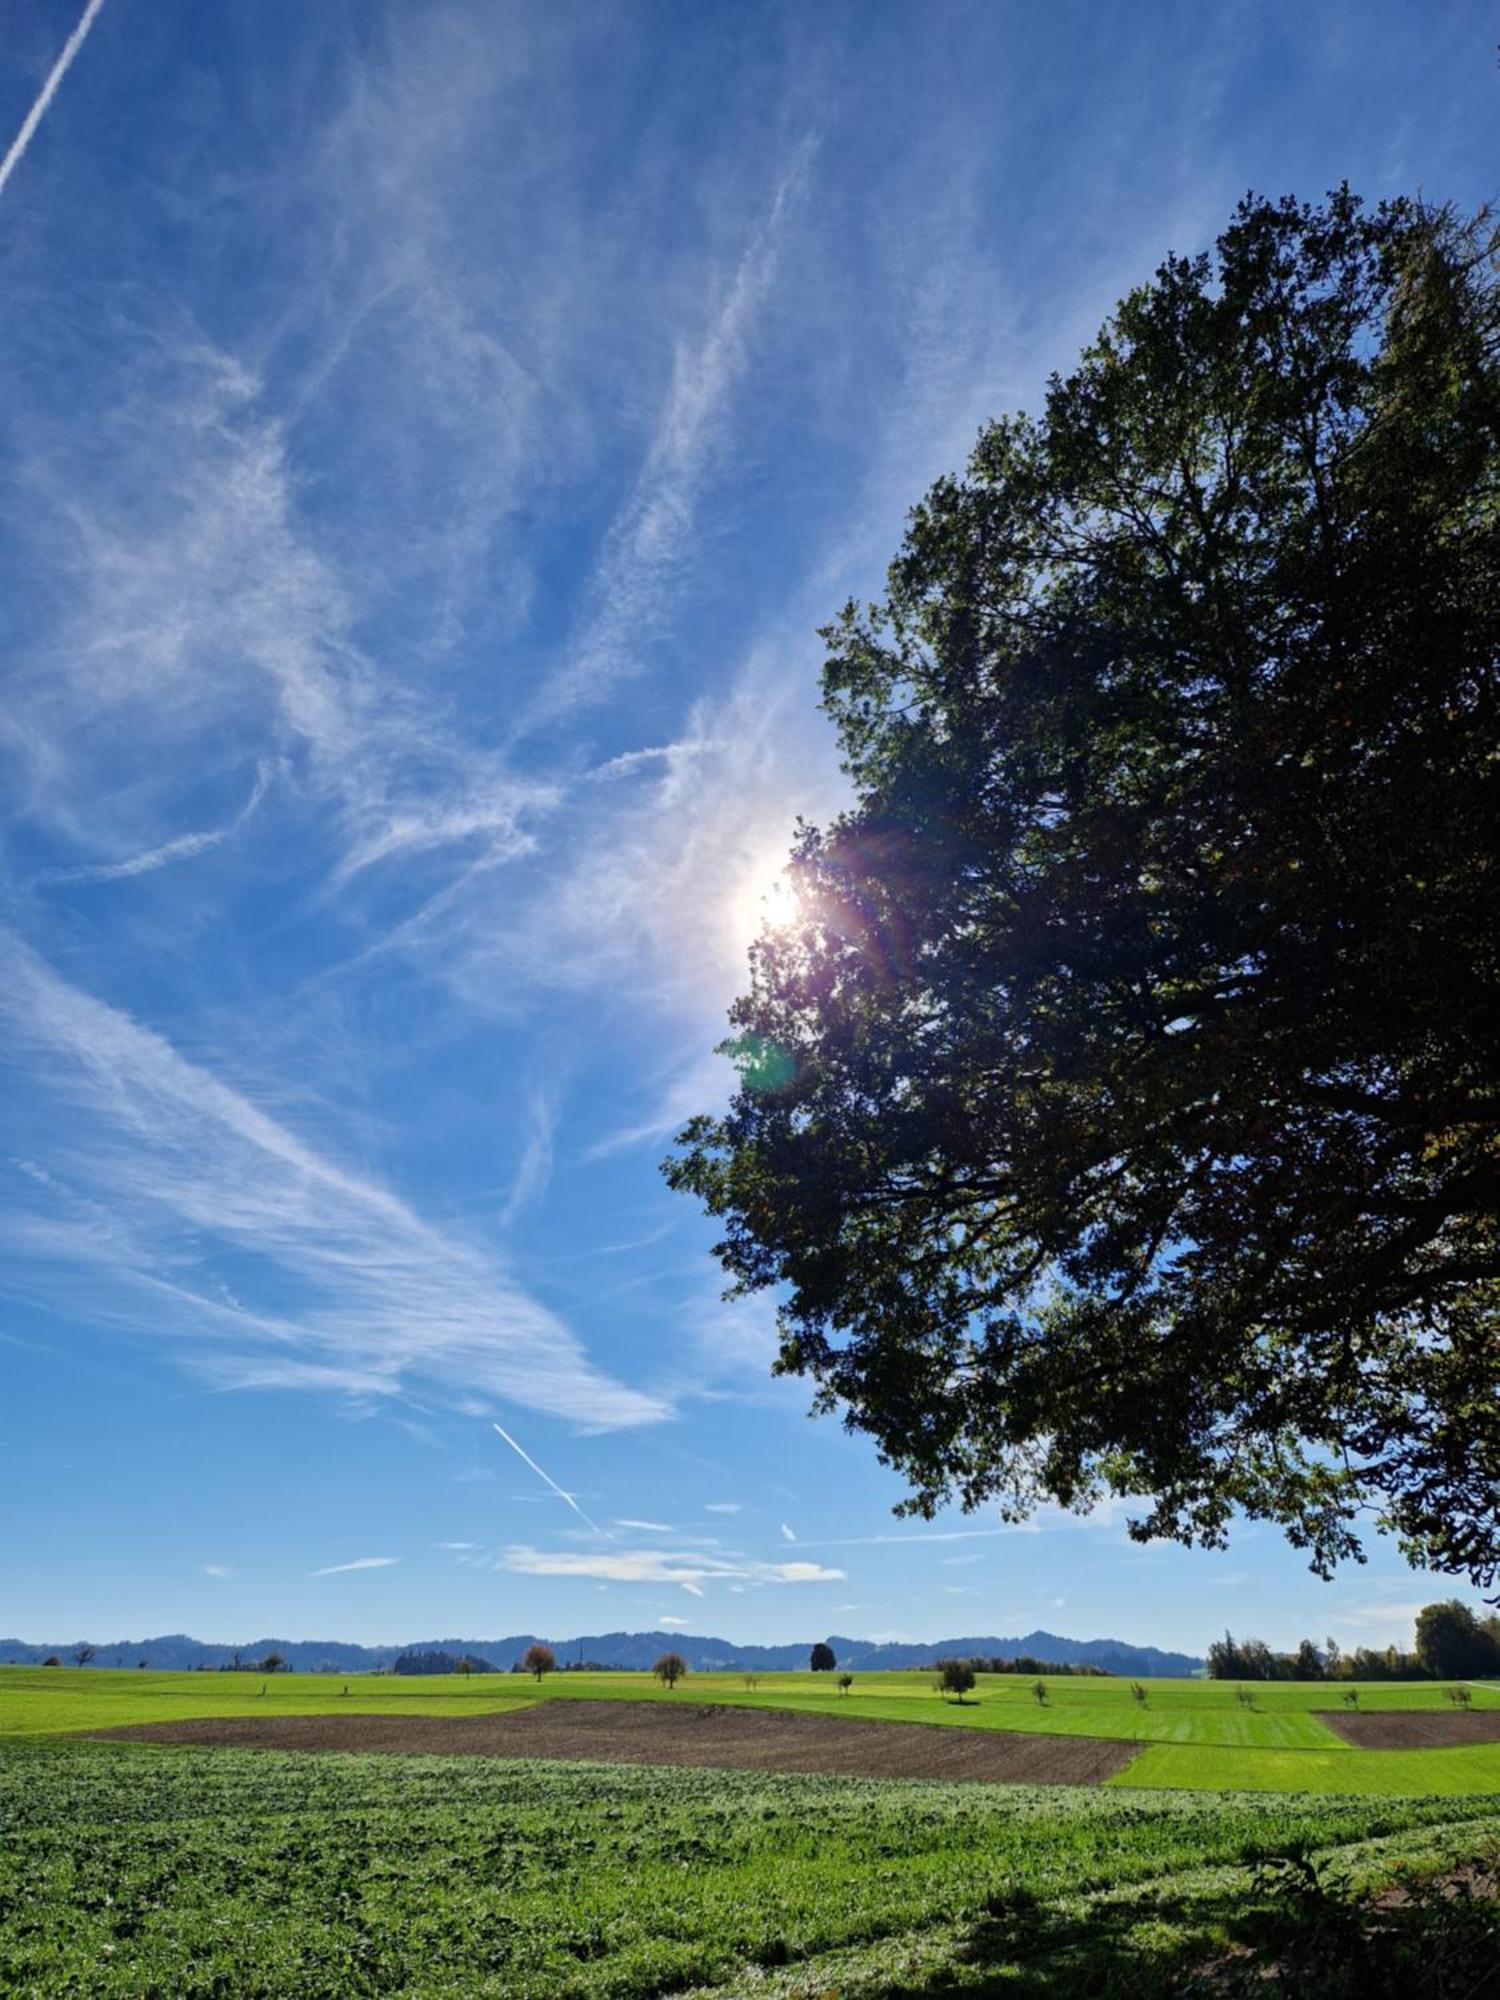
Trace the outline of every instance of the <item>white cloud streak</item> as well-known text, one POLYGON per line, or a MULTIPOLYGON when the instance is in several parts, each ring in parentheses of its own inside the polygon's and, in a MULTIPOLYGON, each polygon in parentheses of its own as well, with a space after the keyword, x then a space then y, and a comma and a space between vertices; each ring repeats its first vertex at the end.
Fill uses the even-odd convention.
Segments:
POLYGON ((640 645, 658 634, 667 585, 690 543, 700 493, 719 446, 733 392, 746 366, 752 327, 765 302, 774 275, 785 219, 813 156, 812 142, 804 139, 775 188, 764 217, 750 237, 701 342, 678 347, 664 408, 635 489, 610 531, 592 589, 598 608, 564 669, 545 688, 525 720, 533 727, 594 697, 612 679, 640 668, 640 645))
POLYGON ((542 1481, 582 1520, 593 1533, 608 1539, 606 1532, 597 1525, 585 1511, 572 1493, 566 1490, 553 1479, 498 1422, 493 1422, 492 1427, 503 1440, 542 1481))
POLYGON ((103 4, 103 0, 88 0, 83 12, 66 41, 40 91, 29 110, 15 138, 0 164, 0 195, 18 166, 55 95, 83 44, 103 4))
POLYGON ((595 1369, 565 1324, 521 1290, 488 1250, 424 1221, 398 1194, 341 1166, 144 1025, 63 980, 21 940, 0 929, 0 1018, 6 1025, 3 1057, 13 1064, 11 1130, 27 1132, 28 1171, 0 1227, 14 1283, 22 1266, 48 1271, 43 1296, 55 1298, 57 1262, 74 1266, 74 1303, 101 1320, 192 1335, 192 1364, 222 1386, 320 1389, 381 1398, 417 1377, 457 1393, 489 1395, 580 1423, 609 1427, 652 1421, 667 1413, 662 1400, 628 1389, 595 1369))
POLYGON ((42 870, 36 879, 43 884, 76 884, 103 883, 133 878, 213 849, 234 836, 258 808, 270 784, 270 772, 262 765, 246 804, 230 823, 221 828, 179 836, 147 851, 113 863, 85 864, 42 870))
POLYGON ((809 1561, 767 1562, 745 1557, 709 1555, 697 1550, 636 1549, 593 1552, 543 1551, 527 1545, 514 1545, 502 1553, 496 1567, 509 1572, 528 1575, 597 1579, 606 1582, 671 1584, 696 1592, 706 1585, 731 1579, 762 1585, 818 1583, 842 1579, 845 1572, 809 1561))
POLYGON ((323 1567, 309 1573, 313 1578, 346 1573, 381 1569, 395 1566, 401 1559, 390 1557, 363 1557, 343 1563, 323 1567))

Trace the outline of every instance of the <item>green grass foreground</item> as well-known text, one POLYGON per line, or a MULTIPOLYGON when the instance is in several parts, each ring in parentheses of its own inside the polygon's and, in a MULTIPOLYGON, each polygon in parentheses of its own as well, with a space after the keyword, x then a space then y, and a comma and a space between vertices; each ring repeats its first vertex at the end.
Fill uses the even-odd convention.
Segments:
POLYGON ((1437 1868, 1500 1837, 1500 1800, 1371 1801, 1008 1788, 487 1760, 260 1753, 31 1742, 0 1753, 0 1990, 9 1995, 331 2000, 372 1994, 585 2000, 660 1995, 1003 1993, 1065 1996, 1162 1993, 1276 1916, 1264 1864, 1311 1851, 1358 1879, 1380 1879, 1401 1859, 1437 1868))
MULTIPOLYGON (((645 1673, 557 1674, 540 1683, 514 1675, 410 1677, 54 1669, 0 1667, 0 1740, 69 1734, 137 1723, 220 1717, 337 1713, 481 1715, 547 1699, 618 1699, 683 1704, 699 1701, 953 1727, 1084 1735, 1140 1742, 1143 1752, 1114 1783, 1138 1786, 1407 1796, 1500 1794, 1500 1742, 1442 1750, 1357 1751, 1332 1732, 1317 1714, 1341 1706, 1347 1683, 1266 1683, 1247 1688, 1255 1705, 1243 1705, 1233 1684, 1198 1680, 1150 1680, 1144 1707, 1137 1703, 1126 1680, 1051 1677, 1046 1704, 1037 1703, 1027 1678, 985 1675, 963 1704, 940 1698, 929 1670, 856 1675, 852 1693, 842 1696, 830 1674, 760 1675, 752 1689, 737 1674, 695 1675, 669 1693, 645 1673)), ((1453 1712, 1442 1683, 1362 1683, 1358 1701, 1362 1712, 1453 1712)), ((1500 1709, 1500 1687, 1473 1685, 1474 1709, 1500 1709)))

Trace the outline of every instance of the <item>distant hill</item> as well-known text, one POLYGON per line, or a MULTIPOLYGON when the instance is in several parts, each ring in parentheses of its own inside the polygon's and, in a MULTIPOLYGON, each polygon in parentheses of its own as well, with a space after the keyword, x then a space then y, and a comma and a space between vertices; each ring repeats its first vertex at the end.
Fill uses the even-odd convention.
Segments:
MULTIPOLYGON (((723 1639, 657 1631, 608 1633, 559 1640, 529 1633, 497 1638, 435 1638, 385 1646, 364 1646, 337 1640, 292 1641, 268 1636, 236 1645, 200 1641, 182 1633, 99 1644, 93 1666, 135 1668, 142 1660, 157 1671, 227 1667, 237 1653, 247 1665, 275 1651, 295 1670, 358 1673, 389 1669, 403 1652, 480 1656, 506 1671, 540 1638, 553 1647, 561 1666, 584 1662, 624 1669, 647 1669, 668 1648, 682 1654, 691 1671, 786 1671, 805 1668, 813 1641, 773 1646, 739 1644, 723 1639)), ((1027 1655, 1064 1665, 1092 1665, 1112 1673, 1136 1677, 1189 1676, 1203 1671, 1204 1660, 1178 1652, 1106 1639, 1076 1640, 1042 1630, 1016 1637, 968 1636, 925 1642, 878 1642, 836 1634, 827 1638, 841 1667, 852 1671, 924 1667, 946 1657, 1027 1655)), ((75 1641, 38 1644, 0 1639, 0 1664, 39 1664, 54 1653, 67 1664, 75 1641)))

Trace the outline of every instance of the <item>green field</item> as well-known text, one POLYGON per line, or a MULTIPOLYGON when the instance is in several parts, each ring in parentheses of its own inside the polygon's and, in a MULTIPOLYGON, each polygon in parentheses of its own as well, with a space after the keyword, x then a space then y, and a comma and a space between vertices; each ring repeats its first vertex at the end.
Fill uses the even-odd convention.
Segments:
POLYGON ((857 1995, 934 1992, 1150 1995, 1174 1990, 1183 1973, 1277 1920, 1278 1891, 1258 1873, 1273 1858, 1309 1850, 1373 1881, 1402 1858, 1436 1866, 1500 1836, 1500 1801, 1345 1801, 1007 1788, 463 1759, 304 1755, 27 1742, 0 1757, 0 1989, 8 1995, 198 1996, 498 1995, 554 2000, 677 1994, 857 1995))
MULTIPOLYGON (((1404 1908, 1379 1949, 1404 1984, 1371 1988, 1353 1926, 1369 1920, 1357 1893, 1403 1866, 1440 1873, 1500 1847, 1500 1744, 1450 1750, 1361 1751, 1336 1738, 1316 1717, 1343 1692, 1325 1685, 1261 1685, 1250 1708, 1222 1683, 1152 1681, 1144 1709, 1121 1681, 1056 1678, 1041 1706, 1025 1680, 987 1676, 963 1706, 938 1699, 928 1672, 859 1676, 847 1697, 825 1676, 695 1676, 672 1693, 630 1674, 434 1679, 0 1668, 0 1991, 8 1995, 195 1996, 492 1995, 558 2000, 666 1995, 857 2000, 902 1994, 1168 1995, 1242 1946, 1296 1972, 1305 1995, 1468 1990, 1422 1983, 1447 1952, 1465 1981, 1495 1943, 1484 1904, 1404 1908), (295 1754, 65 1740, 79 1732, 143 1721, 327 1713, 460 1715, 575 1698, 750 1704, 966 1728, 1052 1731, 1142 1740, 1129 1770, 1099 1790, 779 1776, 726 1771, 469 1758, 295 1754), (1455 1921, 1484 1933, 1453 1941, 1455 1921)), ((1364 1686, 1360 1708, 1449 1710, 1442 1686, 1364 1686)), ((1500 1707, 1500 1689, 1481 1687, 1474 1706, 1500 1707)))
MULTIPOLYGON (((832 1675, 761 1675, 750 1689, 740 1675, 695 1675, 669 1693, 644 1674, 558 1674, 538 1683, 516 1676, 441 1677, 280 1675, 0 1668, 0 1739, 67 1734, 133 1723, 224 1716, 345 1712, 436 1715, 481 1714, 540 1700, 621 1699, 681 1704, 701 1701, 963 1728, 1017 1730, 1140 1741, 1144 1751, 1116 1783, 1156 1787, 1419 1795, 1500 1794, 1500 1742, 1449 1750, 1356 1751, 1328 1728, 1316 1712, 1340 1706, 1345 1684, 1271 1683, 1253 1685, 1254 1707, 1242 1704, 1232 1684, 1198 1680, 1151 1680, 1143 1707, 1124 1680, 1050 1677, 1046 1704, 1038 1704, 1026 1678, 986 1675, 962 1705, 937 1696, 930 1671, 856 1675, 851 1694, 841 1696, 832 1675)), ((1445 1687, 1436 1683, 1366 1683, 1358 1691, 1364 1713, 1416 1710, 1451 1713, 1445 1687)), ((1476 1684, 1471 1690, 1474 1709, 1500 1709, 1500 1688, 1476 1684)))

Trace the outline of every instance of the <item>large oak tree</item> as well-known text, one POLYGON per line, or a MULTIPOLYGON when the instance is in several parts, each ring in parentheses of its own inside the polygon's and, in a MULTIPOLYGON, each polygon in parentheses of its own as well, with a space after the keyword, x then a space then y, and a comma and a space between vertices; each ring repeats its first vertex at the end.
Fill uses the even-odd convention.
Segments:
POLYGON ((1375 1517, 1419 1560, 1491 1585, 1500 1573, 1500 1143, 1497 662, 1500 658, 1500 286, 1489 222, 1400 200, 1369 211, 1343 190, 1317 206, 1247 199, 1209 257, 1173 258, 1120 306, 1072 375, 1051 381, 1042 414, 987 427, 963 476, 941 481, 914 512, 882 604, 848 607, 826 636, 825 705, 838 730, 856 803, 827 829, 802 828, 792 864, 800 914, 761 936, 733 1022, 741 1082, 726 1116, 692 1121, 665 1171, 723 1222, 719 1254, 737 1291, 777 1291, 783 1372, 801 1375, 911 1483, 909 1507, 1083 1505, 1106 1489, 1139 1498, 1133 1533, 1221 1546, 1237 1511, 1279 1523, 1326 1575, 1375 1517))

